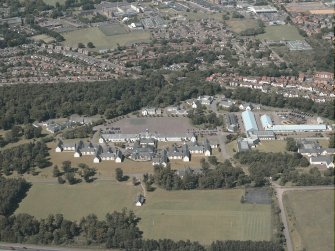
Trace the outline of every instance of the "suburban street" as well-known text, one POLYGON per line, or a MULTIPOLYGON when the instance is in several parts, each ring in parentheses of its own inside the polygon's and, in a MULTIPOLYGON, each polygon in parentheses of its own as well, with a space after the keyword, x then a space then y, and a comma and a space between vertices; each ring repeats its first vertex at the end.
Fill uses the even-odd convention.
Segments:
POLYGON ((323 190, 327 190, 334 189, 334 186, 316 186, 296 187, 284 187, 277 184, 273 182, 271 182, 272 185, 276 192, 276 195, 281 213, 280 212, 281 219, 284 225, 284 233, 286 241, 287 249, 287 251, 292 251, 294 250, 289 232, 288 222, 283 203, 283 194, 288 191, 295 191, 299 190, 302 191, 323 190))

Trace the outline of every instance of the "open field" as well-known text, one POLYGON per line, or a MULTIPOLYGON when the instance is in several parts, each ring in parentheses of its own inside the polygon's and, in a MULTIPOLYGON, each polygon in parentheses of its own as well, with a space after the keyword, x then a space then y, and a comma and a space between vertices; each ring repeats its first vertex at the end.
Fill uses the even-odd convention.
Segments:
POLYGON ((231 30, 237 33, 239 33, 247 29, 252 28, 257 28, 258 26, 257 21, 253 19, 232 19, 234 20, 230 20, 226 21, 227 25, 231 28, 231 30))
POLYGON ((113 24, 111 25, 104 25, 99 27, 99 28, 106 36, 110 36, 122 34, 128 33, 128 29, 123 25, 119 24, 113 24))
POLYGON ((191 125, 189 118, 179 117, 180 118, 174 117, 145 117, 141 118, 126 118, 113 123, 107 126, 98 126, 94 128, 100 129, 100 128, 104 130, 108 128, 120 128, 120 133, 136 133, 145 132, 148 128, 149 132, 168 133, 185 133, 188 129, 192 129, 195 127, 191 125))
POLYGON ((286 150, 286 141, 284 140, 270 140, 266 141, 261 141, 260 144, 257 145, 255 149, 260 151, 263 152, 275 152, 273 153, 281 152, 285 152, 286 150))
POLYGON ((271 205, 240 204, 240 197, 245 191, 241 190, 191 191, 164 191, 159 189, 147 195, 147 202, 141 207, 134 207, 135 196, 141 192, 140 187, 135 187, 129 183, 119 183, 108 181, 100 181, 89 184, 83 183, 71 186, 66 185, 39 183, 34 183, 27 196, 20 205, 15 213, 29 213, 41 219, 51 213, 63 213, 66 218, 77 220, 90 213, 94 213, 101 218, 108 212, 115 210, 120 210, 124 207, 133 210, 135 214, 141 218, 139 226, 144 233, 144 237, 157 239, 161 238, 184 239, 196 240, 202 243, 207 244, 216 239, 253 240, 271 240, 271 205))
POLYGON ((295 251, 305 250, 310 251, 318 250, 327 251, 334 251, 334 190, 325 190, 323 191, 291 191, 284 194, 284 203, 289 222, 289 227, 293 246, 295 251))
POLYGON ((235 240, 271 240, 271 205, 241 204, 239 200, 244 190, 226 190, 206 191, 202 190, 192 191, 172 191, 168 192, 157 189, 155 192, 148 194, 148 203, 141 208, 136 209, 135 213, 142 218, 140 226, 145 238, 169 238, 177 240, 184 239, 196 240, 202 243, 207 244, 216 239, 226 240, 230 239, 235 240))
POLYGON ((141 31, 122 34, 110 36, 106 36, 98 27, 93 27, 91 28, 87 28, 74 31, 62 34, 66 40, 64 44, 69 46, 76 47, 80 42, 86 44, 89 42, 93 43, 97 49, 110 49, 115 48, 119 45, 128 45, 133 43, 142 42, 149 42, 151 36, 150 32, 141 31))
POLYGON ((42 34, 34 36, 31 38, 35 41, 39 41, 41 40, 45 42, 46 43, 51 43, 55 41, 55 39, 45 34, 42 34))
POLYGON ((132 209, 135 207, 134 202, 137 194, 141 192, 140 186, 135 187, 129 183, 127 184, 121 184, 111 181, 97 181, 89 184, 85 183, 76 184, 71 186, 67 184, 61 185, 60 184, 34 183, 28 193, 27 197, 20 204, 16 212, 17 213, 27 213, 39 218, 44 218, 51 214, 62 213, 67 218, 77 220, 91 213, 95 213, 98 217, 102 218, 109 212, 116 210, 120 211, 125 207, 132 209))
POLYGON ((257 38, 264 40, 271 40, 275 41, 286 40, 302 40, 304 39, 299 33, 296 27, 289 25, 278 25, 274 26, 267 26, 265 29, 266 33, 257 35, 257 38))

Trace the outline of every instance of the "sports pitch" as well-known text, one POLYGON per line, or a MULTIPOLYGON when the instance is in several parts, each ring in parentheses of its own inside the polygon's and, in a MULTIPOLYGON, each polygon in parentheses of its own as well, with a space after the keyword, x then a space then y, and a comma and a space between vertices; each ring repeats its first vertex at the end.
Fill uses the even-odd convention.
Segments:
MULTIPOLYGON (((77 47, 79 43, 87 44, 89 42, 93 43, 97 49, 111 49, 116 48, 119 44, 121 46, 139 42, 149 42, 151 37, 150 32, 142 31, 131 32, 123 34, 113 35, 108 35, 108 36, 97 27, 90 27, 92 28, 87 28, 65 33, 62 34, 66 40, 64 43, 65 45, 73 47, 77 47)), ((111 34, 111 30, 106 30, 107 34, 111 34)))
POLYGON ((299 33, 296 27, 289 25, 276 25, 274 26, 268 26, 265 28, 265 32, 266 33, 257 35, 256 37, 263 40, 270 40, 274 41, 287 40, 302 40, 304 39, 299 33))
POLYGON ((120 24, 114 24, 110 25, 103 25, 98 28, 107 36, 110 36, 124 34, 129 32, 129 30, 124 26, 120 24))
POLYGON ((170 191, 158 190, 147 194, 146 203, 141 207, 136 207, 133 202, 137 194, 141 192, 141 186, 135 187, 129 183, 118 183, 110 181, 98 181, 90 184, 83 183, 71 186, 67 185, 40 183, 34 183, 27 196, 20 205, 15 213, 28 213, 40 218, 46 217, 51 213, 62 213, 66 218, 77 220, 86 215, 94 213, 100 218, 104 217, 106 213, 126 207, 133 210, 135 214, 141 218, 139 226, 144 233, 144 238, 170 238, 175 240, 188 239, 208 244, 214 240, 270 240, 272 231, 271 222, 271 205, 241 204, 239 200, 244 190, 224 190, 170 191))
POLYGON ((271 224, 271 205, 241 204, 240 200, 243 190, 220 190, 170 191, 170 192, 159 190, 148 194, 148 203, 134 212, 141 217, 140 226, 141 230, 144 231, 144 237, 156 239, 170 238, 175 240, 186 239, 199 241, 204 244, 208 244, 215 240, 270 240, 272 231, 271 224))

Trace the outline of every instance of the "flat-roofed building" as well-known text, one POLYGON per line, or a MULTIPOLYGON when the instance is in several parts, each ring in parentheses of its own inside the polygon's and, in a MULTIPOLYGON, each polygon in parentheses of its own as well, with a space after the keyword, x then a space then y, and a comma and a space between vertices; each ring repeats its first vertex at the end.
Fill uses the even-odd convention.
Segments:
POLYGON ((325 131, 327 130, 327 126, 323 124, 304 124, 300 125, 273 125, 273 126, 269 128, 265 128, 266 131, 281 132, 314 132, 325 131))

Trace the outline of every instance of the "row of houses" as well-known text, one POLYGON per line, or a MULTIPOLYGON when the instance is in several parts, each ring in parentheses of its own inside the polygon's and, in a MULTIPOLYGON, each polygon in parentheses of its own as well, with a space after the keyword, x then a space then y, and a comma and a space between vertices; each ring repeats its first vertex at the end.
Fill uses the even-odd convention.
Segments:
POLYGON ((60 142, 57 146, 55 150, 55 152, 59 153, 64 152, 74 152, 73 157, 78 158, 82 156, 94 156, 93 162, 98 163, 102 161, 114 161, 117 163, 121 163, 123 160, 123 156, 122 152, 118 149, 112 149, 111 147, 105 148, 104 148, 100 145, 95 145, 90 142, 88 144, 84 144, 83 140, 78 142, 79 143, 64 143, 60 142))
POLYGON ((152 164, 155 165, 163 165, 165 168, 169 160, 181 160, 184 162, 189 162, 191 159, 191 155, 198 155, 211 156, 212 154, 212 147, 207 139, 206 139, 203 144, 198 144, 198 143, 190 145, 186 144, 184 144, 181 148, 175 147, 177 146, 171 147, 173 148, 169 150, 165 149, 163 150, 153 158, 153 160, 152 164))

